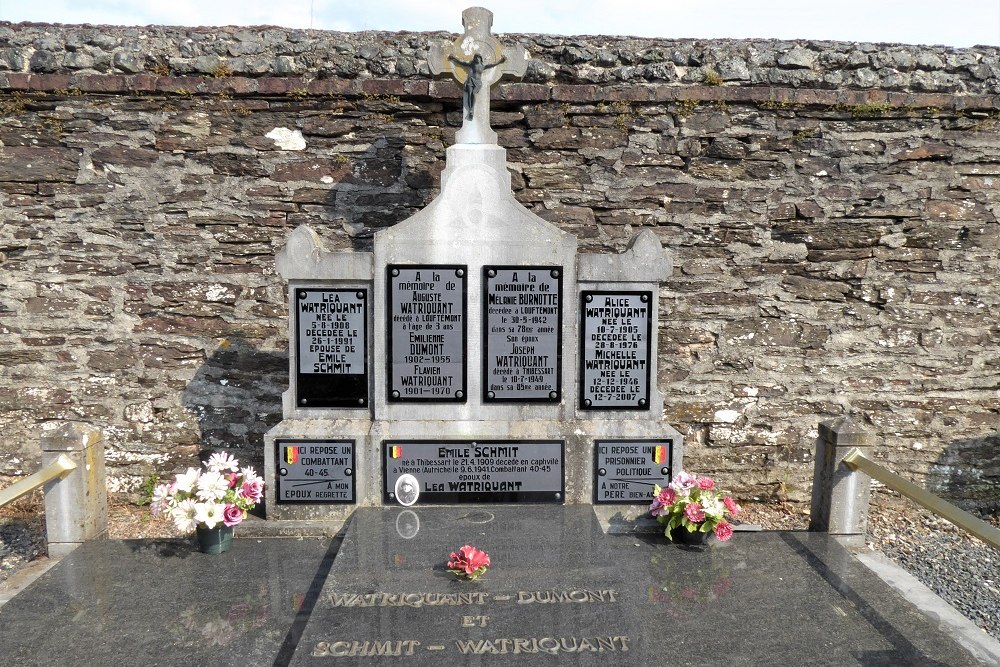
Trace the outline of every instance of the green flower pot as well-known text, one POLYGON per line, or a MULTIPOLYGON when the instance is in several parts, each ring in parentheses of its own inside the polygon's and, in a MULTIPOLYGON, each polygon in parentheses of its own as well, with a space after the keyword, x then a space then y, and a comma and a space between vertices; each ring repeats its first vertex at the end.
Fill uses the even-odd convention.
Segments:
POLYGON ((226 552, 231 548, 233 536, 233 527, 220 524, 215 527, 210 529, 199 525, 196 529, 199 547, 201 552, 209 554, 220 554, 226 552))

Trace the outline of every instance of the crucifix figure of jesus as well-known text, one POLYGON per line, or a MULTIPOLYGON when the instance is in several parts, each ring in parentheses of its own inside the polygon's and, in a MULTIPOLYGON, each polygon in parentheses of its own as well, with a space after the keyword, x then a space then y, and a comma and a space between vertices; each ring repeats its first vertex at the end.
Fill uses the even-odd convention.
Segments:
POLYGON ((475 96, 480 90, 482 86, 482 76, 483 72, 505 62, 507 57, 502 56, 498 63, 484 64, 482 55, 476 52, 470 62, 463 62, 453 55, 449 55, 449 59, 456 64, 467 68, 466 80, 463 89, 463 108, 466 120, 473 120, 475 96))
POLYGON ((522 46, 505 47, 491 34, 492 14, 489 10, 479 7, 470 7, 463 12, 463 26, 465 31, 455 42, 446 42, 431 46, 428 56, 428 64, 433 74, 450 73, 463 87, 463 125, 456 138, 459 143, 474 144, 496 144, 496 134, 489 126, 489 90, 505 73, 523 77, 529 56, 522 46))

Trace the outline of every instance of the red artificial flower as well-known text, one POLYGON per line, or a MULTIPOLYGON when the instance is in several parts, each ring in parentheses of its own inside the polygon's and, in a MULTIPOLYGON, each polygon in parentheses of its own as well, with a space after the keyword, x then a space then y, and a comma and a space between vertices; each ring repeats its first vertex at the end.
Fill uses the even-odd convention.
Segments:
POLYGON ((677 497, 676 492, 668 487, 662 489, 653 500, 650 507, 650 512, 651 516, 656 517, 667 514, 671 505, 673 504, 677 497))
POLYGON ((725 541, 731 538, 733 533, 732 525, 725 521, 722 521, 716 525, 715 534, 719 541, 725 541))
POLYGON ((459 574, 463 574, 470 578, 474 578, 480 574, 491 565, 490 557, 486 552, 469 545, 465 545, 457 552, 451 552, 447 567, 451 570, 459 574))
POLYGON ((695 523, 700 523, 705 521, 706 517, 705 513, 699 503, 693 502, 686 506, 684 510, 685 515, 690 522, 695 523))
POLYGON ((736 517, 741 510, 739 505, 730 497, 726 496, 723 500, 724 505, 732 516, 736 517))
POLYGON ((697 485, 699 489, 704 490, 712 490, 715 485, 714 481, 710 478, 704 477, 700 477, 697 481, 697 485))
POLYGON ((657 499, 664 506, 670 506, 675 502, 677 495, 675 491, 669 487, 665 487, 660 492, 657 499))

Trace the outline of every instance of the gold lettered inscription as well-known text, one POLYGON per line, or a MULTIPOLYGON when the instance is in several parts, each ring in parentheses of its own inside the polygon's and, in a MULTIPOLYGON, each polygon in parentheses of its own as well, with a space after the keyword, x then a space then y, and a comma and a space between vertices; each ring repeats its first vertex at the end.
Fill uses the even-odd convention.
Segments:
MULTIPOLYGON (((481 592, 457 593, 341 593, 333 592, 326 596, 326 602, 332 607, 410 607, 415 608, 445 606, 465 606, 484 605, 490 602, 509 602, 516 596, 504 594, 497 594, 491 599, 489 593, 481 592)), ((516 600, 518 604, 591 603, 617 603, 617 591, 610 589, 592 590, 573 590, 517 591, 516 600)))
POLYGON ((455 645, 462 654, 470 655, 525 654, 534 654, 585 653, 628 652, 630 639, 628 636, 604 636, 602 637, 566 637, 518 638, 505 638, 474 640, 455 640, 455 645))
POLYGON ((389 657, 412 656, 421 643, 416 640, 386 640, 384 641, 335 641, 331 642, 321 641, 315 645, 311 655, 317 657, 389 657))
POLYGON ((489 594, 481 592, 461 593, 391 593, 378 592, 365 594, 345 593, 332 593, 327 596, 328 603, 334 607, 411 607, 418 608, 426 606, 451 606, 484 605, 488 600, 489 594))
POLYGON ((462 627, 486 627, 490 617, 482 615, 462 616, 462 627))
POLYGON ((581 590, 561 591, 557 590, 539 591, 519 591, 517 595, 517 604, 531 604, 538 603, 542 604, 565 603, 616 603, 617 592, 611 588, 606 590, 581 590))

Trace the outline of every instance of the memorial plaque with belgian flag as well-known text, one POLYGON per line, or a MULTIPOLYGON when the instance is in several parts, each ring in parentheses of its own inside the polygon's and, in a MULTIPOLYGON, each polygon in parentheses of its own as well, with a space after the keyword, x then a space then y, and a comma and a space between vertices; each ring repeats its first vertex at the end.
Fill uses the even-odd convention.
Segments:
POLYGON ((421 503, 462 503, 507 502, 562 503, 564 495, 564 441, 504 441, 408 440, 404 441, 384 442, 383 469, 384 480, 383 499, 385 503, 395 502, 394 491, 396 480, 403 474, 414 475, 419 485, 421 503))
POLYGON ((354 503, 356 490, 354 480, 355 457, 353 440, 277 440, 276 445, 277 466, 278 474, 276 499, 278 503, 326 503, 337 504, 354 503))
POLYGON ((672 477, 673 440, 667 438, 658 440, 595 440, 595 450, 594 503, 599 504, 645 504, 652 501, 654 485, 665 486, 672 477))

